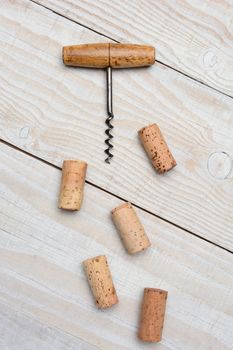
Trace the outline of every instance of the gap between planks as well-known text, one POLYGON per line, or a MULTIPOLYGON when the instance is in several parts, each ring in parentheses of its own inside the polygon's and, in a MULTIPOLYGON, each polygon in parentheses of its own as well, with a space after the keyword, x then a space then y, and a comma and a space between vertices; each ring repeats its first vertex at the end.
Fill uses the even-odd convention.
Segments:
MULTIPOLYGON (((47 6, 41 4, 34 0, 28 0, 31 2, 61 17, 89 30, 93 32, 117 43, 121 43, 119 41, 113 38, 94 29, 86 25, 66 16, 59 12, 54 10, 47 6)), ((233 98, 232 96, 228 94, 201 81, 175 68, 161 61, 156 59, 155 61, 160 64, 186 77, 191 80, 196 82, 207 87, 208 88, 228 97, 233 98)))
MULTIPOLYGON (((160 219, 169 224, 184 231, 185 232, 194 236, 219 248, 224 250, 225 251, 230 253, 233 254, 233 251, 211 241, 181 226, 176 224, 171 221, 164 218, 144 208, 131 201, 132 205, 137 208, 159 219, 160 219)), ((0 138, 0 142, 11 148, 35 159, 47 165, 57 169, 61 171, 63 169, 62 168, 41 158, 26 151, 0 138)), ((114 197, 127 203, 127 199, 117 195, 87 180, 85 180, 85 183, 89 184, 89 185, 114 197)))
POLYGON ((116 104, 119 128, 115 152, 119 155, 111 167, 104 165, 102 147, 100 157, 100 144, 103 140, 99 133, 104 134, 96 117, 103 123, 102 107, 104 98, 103 84, 98 85, 103 79, 104 72, 100 73, 95 70, 87 76, 84 71, 71 69, 71 75, 61 62, 60 49, 72 37, 87 42, 106 41, 105 38, 28 1, 15 1, 16 7, 10 6, 10 2, 6 0, 3 10, 3 24, 2 31, 12 40, 12 31, 17 34, 12 49, 3 36, 3 64, 4 68, 2 84, 3 92, 1 103, 3 121, 2 130, 2 138, 9 142, 61 167, 63 159, 70 159, 70 154, 75 159, 86 159, 92 166, 88 173, 88 180, 137 204, 217 244, 233 250, 229 244, 232 238, 231 215, 231 181, 217 181, 208 172, 206 163, 210 153, 223 148, 231 154, 232 150, 231 144, 233 140, 230 131, 233 125, 230 115, 233 101, 159 64, 152 67, 148 75, 145 70, 140 70, 130 80, 131 72, 116 71, 116 81, 122 89, 116 89, 116 96, 121 102, 116 104), (145 156, 135 136, 139 128, 153 121, 159 123, 169 138, 177 159, 182 159, 178 168, 173 174, 168 174, 162 178, 155 173, 149 162, 145 162, 145 167, 140 166, 145 156), (125 159, 125 148, 131 149, 125 159), (95 107, 90 109, 88 104, 90 100, 95 107), (72 123, 79 126, 76 131, 72 127, 72 123), (203 203, 203 210, 200 211, 199 203, 203 203), (126 84, 122 75, 128 76, 126 84), (54 119, 59 122, 54 129, 54 119), (80 79, 87 84, 79 85, 80 79), (8 73, 13 71, 13 80, 8 73), (98 132, 91 132, 98 126, 98 132), (18 25, 22 29, 18 35, 18 25), (144 81, 152 85, 152 90, 144 81), (52 68, 47 70, 47 63, 52 68), (67 123, 67 116, 72 119, 67 123), (97 156, 93 158, 93 150, 97 156), (118 173, 119 165, 122 170, 118 173), (52 75, 57 78, 51 80, 52 75), (138 88, 134 89, 135 83, 138 88))

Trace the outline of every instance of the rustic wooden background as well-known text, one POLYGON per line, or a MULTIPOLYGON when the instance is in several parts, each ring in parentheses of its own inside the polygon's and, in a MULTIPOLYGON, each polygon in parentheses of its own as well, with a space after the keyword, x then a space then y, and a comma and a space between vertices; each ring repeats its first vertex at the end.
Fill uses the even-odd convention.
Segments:
POLYGON ((53 0, 1 0, 0 5, 0 131, 1 135, 0 152, 1 167, 0 210, 0 350, 101 349, 218 350, 233 349, 233 174, 224 179, 232 160, 224 159, 224 151, 233 158, 233 2, 212 0, 121 1, 53 0), (76 69, 63 66, 61 58, 62 45, 110 41, 152 44, 157 48, 157 63, 150 69, 114 70, 114 159, 110 166, 103 162, 105 106, 105 72, 101 70, 76 69), (144 344, 138 341, 136 336, 140 303, 144 287, 157 287, 167 289, 169 293, 163 338, 161 344, 144 344), (80 263, 85 259, 99 254, 107 254, 120 300, 119 306, 103 311, 96 310, 80 263), (129 256, 124 250, 110 218, 110 210, 125 200, 132 201, 152 242, 152 248, 136 256, 129 256), (89 163, 83 208, 79 213, 68 213, 57 210, 57 200, 63 159, 83 159, 89 163), (164 176, 156 175, 146 158, 137 138, 137 130, 153 121, 159 124, 178 163, 176 168, 164 176), (217 152, 211 163, 215 176, 210 175, 206 163, 213 152, 217 152))

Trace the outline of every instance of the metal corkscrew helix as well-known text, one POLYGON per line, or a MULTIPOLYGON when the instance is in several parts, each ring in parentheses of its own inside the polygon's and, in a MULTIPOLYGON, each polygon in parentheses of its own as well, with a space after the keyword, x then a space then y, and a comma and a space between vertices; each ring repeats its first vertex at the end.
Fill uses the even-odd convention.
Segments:
POLYGON ((113 147, 113 146, 110 142, 113 137, 112 133, 111 135, 111 131, 113 128, 113 126, 111 122, 114 117, 113 112, 112 93, 112 71, 111 67, 108 67, 107 70, 107 111, 108 117, 105 122, 108 127, 105 131, 105 133, 108 137, 105 141, 105 142, 108 147, 109 148, 105 149, 105 153, 107 154, 107 159, 106 157, 105 162, 110 164, 110 161, 113 156, 114 155, 110 152, 113 147))
POLYGON ((104 161, 109 164, 113 156, 111 152, 113 145, 111 142, 113 138, 112 132, 113 126, 112 121, 114 117, 113 113, 112 92, 112 68, 127 68, 148 66, 154 64, 155 60, 155 51, 154 47, 145 45, 127 44, 99 43, 97 44, 87 44, 68 46, 63 47, 63 61, 65 65, 71 66, 91 68, 106 68, 107 74, 107 112, 108 116, 105 122, 108 128, 104 131, 107 136, 105 140, 107 147, 104 152, 106 153, 107 157, 104 161))

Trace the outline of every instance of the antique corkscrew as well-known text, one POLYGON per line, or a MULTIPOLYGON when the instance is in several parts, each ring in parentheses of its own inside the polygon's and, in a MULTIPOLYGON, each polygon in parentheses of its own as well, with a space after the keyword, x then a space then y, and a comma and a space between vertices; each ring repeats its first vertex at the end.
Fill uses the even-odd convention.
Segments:
POLYGON ((99 43, 97 44, 87 44, 68 46, 63 47, 63 61, 65 65, 71 66, 91 68, 101 68, 106 69, 107 75, 107 112, 108 116, 105 122, 107 126, 105 133, 107 136, 105 143, 108 147, 104 150, 107 156, 105 162, 109 163, 113 155, 111 151, 113 147, 111 141, 113 137, 111 131, 113 128, 112 121, 114 117, 113 113, 112 90, 112 68, 131 68, 147 66, 154 64, 155 60, 155 49, 151 46, 131 44, 100 43, 99 43))

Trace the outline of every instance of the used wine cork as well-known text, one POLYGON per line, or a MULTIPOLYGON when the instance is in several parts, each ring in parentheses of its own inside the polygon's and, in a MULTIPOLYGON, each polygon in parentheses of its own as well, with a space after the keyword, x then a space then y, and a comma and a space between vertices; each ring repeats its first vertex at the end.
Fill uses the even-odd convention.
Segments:
POLYGON ((84 187, 86 174, 87 164, 85 161, 65 160, 63 163, 61 184, 59 200, 59 208, 72 211, 80 210, 82 204, 84 192, 84 187))
POLYGON ((151 244, 145 231, 131 203, 125 203, 112 210, 112 218, 115 225, 120 235, 124 245, 128 253, 133 254, 144 250, 150 246, 151 244))
POLYGON ((84 261, 83 263, 86 275, 98 308, 106 308, 110 307, 115 304, 118 303, 118 299, 114 285, 112 280, 111 273, 109 269, 107 260, 105 256, 98 256, 84 261))
POLYGON ((142 305, 140 323, 139 329, 138 336, 142 341, 149 342, 158 342, 161 340, 162 336, 163 327, 167 296, 167 291, 159 289, 151 288, 145 288, 144 291, 143 301, 142 305))
POLYGON ((140 140, 144 148, 154 167, 158 173, 163 173, 168 171, 175 167, 177 163, 173 157, 159 128, 156 124, 152 124, 142 128, 138 132, 140 140))

